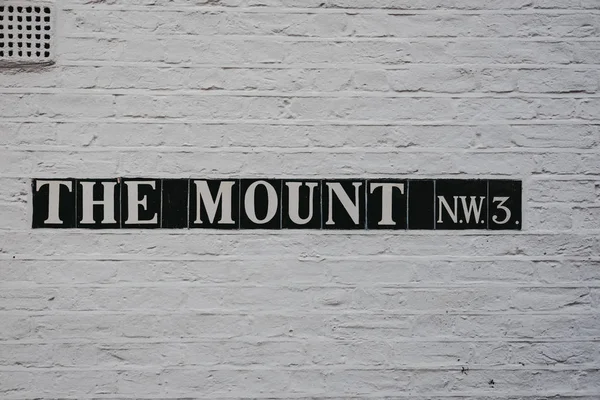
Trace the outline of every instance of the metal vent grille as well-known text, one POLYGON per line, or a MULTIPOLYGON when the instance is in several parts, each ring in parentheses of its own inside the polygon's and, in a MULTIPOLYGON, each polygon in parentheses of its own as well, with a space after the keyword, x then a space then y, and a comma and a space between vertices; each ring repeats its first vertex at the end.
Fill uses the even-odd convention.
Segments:
POLYGON ((52 26, 54 17, 51 4, 35 2, 26 3, 0 2, 0 61, 4 62, 21 64, 36 63, 47 63, 52 60, 53 52, 52 44, 53 32, 52 26))

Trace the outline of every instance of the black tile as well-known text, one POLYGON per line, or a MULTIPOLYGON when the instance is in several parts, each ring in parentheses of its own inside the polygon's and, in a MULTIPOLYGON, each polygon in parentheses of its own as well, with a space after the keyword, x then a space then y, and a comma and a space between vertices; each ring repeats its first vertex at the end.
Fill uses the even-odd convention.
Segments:
POLYGON ((72 228, 76 226, 76 216, 75 197, 76 187, 74 179, 36 179, 32 181, 32 193, 33 207, 32 228, 72 228))
POLYGON ((197 179, 190 180, 189 207, 189 227, 194 228, 235 229, 239 228, 239 195, 240 181, 236 179, 208 180, 197 179))
POLYGON ((434 184, 434 180, 409 180, 407 184, 408 186, 407 194, 408 198, 408 222, 407 220, 408 229, 413 229, 432 230, 435 226, 435 207, 434 184))
POLYGON ((187 228, 189 219, 188 211, 189 197, 188 192, 190 181, 187 179, 164 179, 162 182, 162 205, 161 228, 187 228))
POLYGON ((406 229, 407 209, 407 189, 406 180, 395 180, 388 179, 384 180, 368 180, 367 185, 368 194, 367 197, 367 225, 368 229, 406 229))
POLYGON ((522 184, 520 181, 506 180, 489 180, 489 229, 496 230, 520 230, 522 226, 522 184))
POLYGON ((122 228, 159 228, 161 217, 161 181, 158 179, 136 178, 127 178, 122 180, 121 210, 122 220, 122 228))
POLYGON ((121 186, 118 179, 83 179, 77 181, 77 190, 76 194, 77 202, 77 228, 111 229, 120 228, 120 198, 121 186), (95 204, 92 202, 101 202, 105 200, 105 204, 95 204))
POLYGON ((240 227, 243 229, 281 229, 281 206, 280 202, 282 181, 278 179, 255 180, 253 179, 242 179, 241 184, 240 209, 240 227))
POLYGON ((366 180, 356 180, 344 179, 342 180, 323 180, 321 189, 322 191, 322 197, 323 229, 364 229, 366 217, 366 200, 365 196, 366 190, 366 180))
POLYGON ((436 193, 436 229, 451 229, 455 230, 468 229, 487 229, 487 181, 483 180, 437 180, 435 185, 436 193))
POLYGON ((282 227, 296 229, 320 229, 321 225, 321 194, 320 181, 284 180, 282 187, 283 194, 282 199, 282 207, 283 211, 282 220, 282 227))

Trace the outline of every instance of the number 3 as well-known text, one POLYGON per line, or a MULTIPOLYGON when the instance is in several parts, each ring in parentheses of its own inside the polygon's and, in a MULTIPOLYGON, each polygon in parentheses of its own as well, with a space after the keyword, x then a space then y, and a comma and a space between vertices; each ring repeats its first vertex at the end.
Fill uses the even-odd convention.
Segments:
POLYGON ((505 213, 505 217, 501 222, 496 214, 492 218, 493 222, 497 223, 498 224, 503 224, 507 223, 510 219, 511 217, 511 213, 510 209, 504 206, 504 203, 509 200, 510 197, 494 197, 492 202, 499 202, 499 203, 496 208, 503 210, 505 213))

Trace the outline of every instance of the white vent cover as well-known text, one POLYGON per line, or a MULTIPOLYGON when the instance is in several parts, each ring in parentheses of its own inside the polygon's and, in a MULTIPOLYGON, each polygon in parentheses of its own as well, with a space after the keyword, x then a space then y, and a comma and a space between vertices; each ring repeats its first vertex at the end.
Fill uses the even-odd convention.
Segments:
POLYGON ((37 2, 6 2, 0 0, 0 62, 4 64, 13 64, 48 63, 52 61, 53 55, 53 34, 54 16, 52 4, 37 2))

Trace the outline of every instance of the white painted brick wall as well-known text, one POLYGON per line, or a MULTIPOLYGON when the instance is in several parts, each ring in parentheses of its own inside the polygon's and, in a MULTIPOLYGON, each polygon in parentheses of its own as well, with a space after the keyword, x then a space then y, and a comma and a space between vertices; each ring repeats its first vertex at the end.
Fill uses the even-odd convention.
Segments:
POLYGON ((57 0, 56 62, 52 67, 0 70, 0 399, 214 399, 245 398, 534 400, 549 398, 591 400, 600 396, 600 1, 587 0, 57 0), (520 232, 478 232, 166 231, 31 230, 31 177, 113 177, 120 176, 177 177, 473 177, 522 179, 524 186, 524 229, 520 232))

